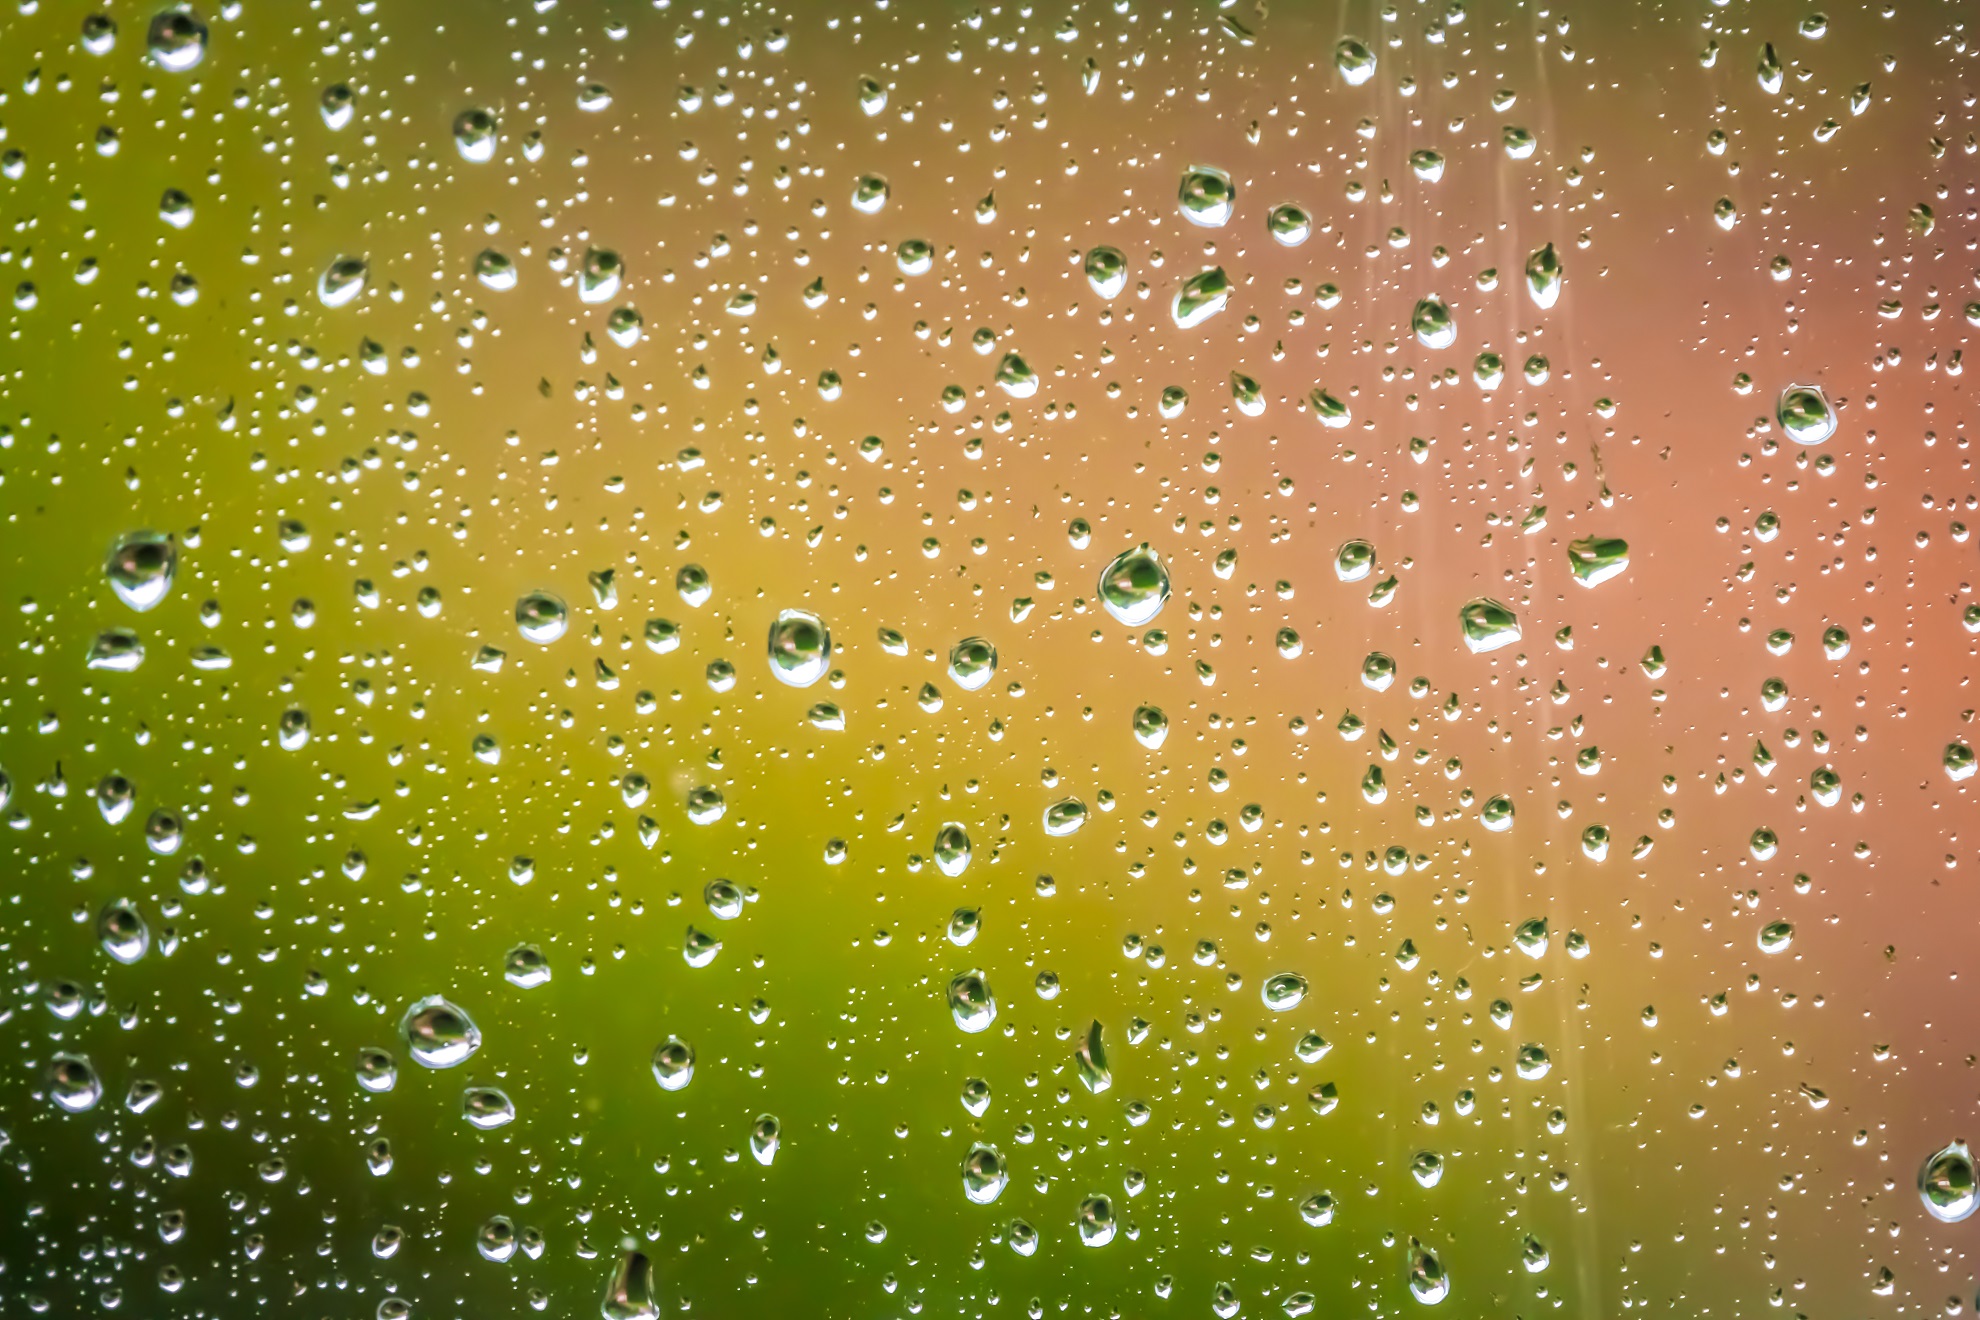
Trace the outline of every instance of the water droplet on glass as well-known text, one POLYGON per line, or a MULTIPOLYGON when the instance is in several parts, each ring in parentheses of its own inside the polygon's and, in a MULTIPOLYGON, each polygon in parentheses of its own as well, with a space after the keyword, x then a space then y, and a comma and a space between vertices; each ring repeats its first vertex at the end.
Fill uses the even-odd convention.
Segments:
POLYGON ((1085 824, 1088 818, 1088 809, 1080 799, 1069 797, 1054 803, 1046 808, 1043 819, 1043 827, 1048 836, 1063 837, 1078 832, 1085 824))
POLYGON ((942 826, 937 833, 932 849, 935 865, 944 875, 953 878, 961 875, 968 867, 971 857, 971 843, 962 825, 951 822, 942 826))
POLYGON ((1343 38, 1337 45, 1335 51, 1335 64, 1344 81, 1353 86, 1363 85, 1373 78, 1377 67, 1377 57, 1371 49, 1355 38, 1343 38))
POLYGON ((971 1148, 962 1163, 962 1173, 965 1195, 972 1203, 984 1205, 994 1202, 1008 1183, 1008 1172, 998 1151, 988 1144, 976 1143, 971 1148))
POLYGON ((955 947, 966 947, 976 939, 981 930, 981 919, 980 910, 973 908, 958 908, 952 915, 947 932, 948 939, 955 947))
POLYGON ((143 662, 145 655, 144 645, 134 631, 124 628, 111 628, 100 633, 91 645, 85 662, 88 669, 125 673, 134 672, 143 662))
POLYGON ((1521 627, 1516 614, 1507 606, 1491 598, 1479 597, 1461 607, 1460 618, 1464 639, 1468 647, 1474 654, 1490 652, 1521 640, 1521 627))
POLYGON ((757 1118, 751 1129, 749 1143, 751 1154, 761 1166, 771 1165, 778 1151, 781 1133, 781 1127, 778 1119, 770 1115, 762 1115, 757 1118))
POLYGON ((1918 1175, 1918 1187, 1920 1198, 1928 1213, 1941 1222, 1958 1223, 1971 1216, 1980 1200, 1976 1193, 1976 1173, 1972 1153, 1963 1141, 1956 1140, 1925 1159, 1918 1175))
POLYGON ((1110 299, 1116 297, 1124 291, 1127 279, 1127 265, 1125 256, 1117 249, 1107 246, 1096 246, 1085 255, 1084 270, 1090 285, 1098 296, 1110 299))
POLYGON ((1408 1286, 1412 1296, 1419 1302, 1428 1305, 1440 1303, 1448 1296, 1450 1284, 1439 1258, 1420 1244, 1412 1243, 1408 1274, 1408 1286))
POLYGON ((980 972, 971 971, 956 976, 949 985, 947 995, 950 1009, 957 1026, 966 1033, 975 1034, 986 1030, 994 1021, 997 1015, 997 1004, 990 988, 980 972))
POLYGON ((1317 386, 1308 394, 1308 401, 1317 420, 1327 429, 1343 429, 1352 422, 1352 410, 1348 404, 1325 389, 1317 386))
POLYGON ((354 95, 349 85, 341 82, 325 86, 319 98, 319 107, 324 124, 333 131, 340 130, 350 122, 354 113, 354 95))
POLYGON ((1450 347, 1456 341, 1457 331, 1448 306, 1436 297, 1425 297, 1416 304, 1412 317, 1412 329, 1420 344, 1428 348, 1441 349, 1450 347))
POLYGON ((150 937, 148 927, 130 900, 118 899, 109 902, 100 911, 97 922, 98 938, 105 951, 117 962, 128 965, 140 961, 150 949, 150 937))
POLYGON ((1311 236, 1312 224, 1310 215, 1297 204, 1287 203, 1274 208, 1267 217, 1267 228, 1274 240, 1282 246, 1291 247, 1301 245, 1311 236))
POLYGON ((670 1092, 682 1090, 692 1079, 695 1061, 695 1054, 692 1047, 677 1038, 671 1038, 656 1047, 652 1054, 651 1067, 656 1081, 662 1089, 670 1092))
POLYGON ((504 959, 504 978, 519 988, 529 989, 548 983, 552 974, 548 961, 539 947, 531 944, 523 944, 511 949, 504 959))
POLYGON ((1352 582, 1364 579, 1372 572, 1376 556, 1374 546, 1366 540, 1354 539, 1343 543, 1336 552, 1335 569, 1338 579, 1343 582, 1352 582))
POLYGON ((658 1320, 660 1309, 654 1294, 654 1269, 650 1258, 641 1251, 627 1249, 620 1258, 601 1300, 600 1307, 603 1320, 658 1320))
POLYGON ((1099 594, 1106 609, 1117 621, 1130 627, 1140 627, 1150 622, 1158 615, 1168 598, 1170 590, 1169 576, 1158 555, 1145 543, 1118 556, 1103 570, 1099 580, 1099 594))
POLYGON ((1266 979, 1261 988, 1261 998, 1267 1008, 1280 1012, 1288 1011, 1298 1006, 1308 994, 1308 981, 1297 973, 1286 972, 1273 975, 1266 979))
POLYGON ((1152 706, 1139 706, 1132 716, 1132 725, 1135 737, 1143 746, 1151 750, 1159 749, 1167 737, 1169 726, 1168 716, 1159 708, 1152 706))
POLYGON ((1079 1208, 1076 1223, 1081 1242, 1088 1247, 1103 1247, 1113 1240, 1117 1227, 1110 1199, 1104 1195, 1096 1195, 1084 1199, 1079 1208))
POLYGON ((964 1107, 973 1117, 981 1117, 988 1109, 993 1095, 989 1084, 981 1079, 972 1078, 966 1081, 962 1089, 961 1100, 964 1107))
POLYGON ((161 12, 152 19, 147 32, 147 52, 150 59, 161 68, 171 72, 185 72, 200 64, 205 56, 208 40, 208 29, 196 12, 189 8, 179 7, 161 12))
POLYGON ((781 612, 769 628, 768 651, 773 674, 785 684, 795 687, 808 687, 823 677, 829 666, 832 648, 828 629, 818 616, 805 610, 789 609, 781 612))
POLYGON ((490 1087, 469 1087, 462 1094, 462 1115, 469 1124, 481 1130, 491 1130, 505 1126, 514 1120, 516 1113, 513 1102, 501 1089, 490 1087))
POLYGON ((1205 227, 1219 227, 1227 224, 1233 214, 1236 190, 1229 174, 1219 169, 1207 166, 1193 166, 1183 174, 1179 188, 1179 202, 1183 216, 1192 223, 1205 227))
POLYGON ((567 629, 568 620, 566 604, 556 595, 543 591, 532 591, 519 598, 515 610, 516 623, 523 638, 539 644, 549 644, 561 638, 567 629))
POLYGON ((1428 182, 1435 182, 1441 179, 1445 166, 1445 158, 1441 153, 1427 149, 1420 149, 1410 153, 1409 162, 1413 173, 1421 180, 1428 182))
POLYGON ((350 303, 362 294, 368 282, 369 270, 365 260, 353 257, 340 257, 327 266, 318 280, 319 299, 326 308, 338 308, 350 303))
POLYGON ((485 108, 471 107, 460 112, 454 121, 453 136, 458 152, 463 159, 472 163, 486 163, 494 158, 498 141, 498 125, 495 116, 485 108))
POLYGON ((101 1098, 102 1088, 100 1080, 87 1056, 69 1053, 55 1053, 46 1072, 49 1099, 58 1107, 69 1113, 81 1113, 94 1108, 101 1098))
POLYGON ((853 208, 865 214, 875 214, 884 207, 890 195, 890 187, 886 178, 876 175, 862 175, 856 181, 852 201, 853 208))
POLYGON ((1528 293, 1535 306, 1544 310, 1552 307, 1558 298, 1562 284, 1562 269, 1554 245, 1550 242, 1537 249, 1529 255, 1524 269, 1528 293))
POLYGON ((1792 923, 1777 920, 1769 923, 1762 928, 1757 939, 1758 946, 1763 953, 1772 954, 1783 952, 1791 946, 1795 931, 1792 923))
POLYGON ((1821 444, 1830 438, 1837 428, 1836 416, 1823 391, 1817 386, 1792 386, 1783 392, 1777 404, 1776 416, 1785 433, 1798 444, 1812 446, 1821 444))
POLYGON ((1232 285, 1221 266, 1205 270, 1185 281, 1176 293, 1172 305, 1172 316, 1178 328, 1191 329, 1201 324, 1225 308, 1232 285))
POLYGON ((140 612, 153 608, 170 592, 176 570, 177 556, 175 542, 165 534, 149 531, 137 531, 126 534, 113 544, 106 558, 104 572, 113 592, 129 607, 140 612))
POLYGON ((1082 1083, 1090 1093, 1097 1094, 1104 1092, 1112 1086, 1112 1079, 1104 1047, 1102 1026, 1096 1018, 1091 1023, 1084 1039, 1076 1050, 1076 1061, 1082 1083))
POLYGON ((879 115, 886 107, 888 100, 888 91, 881 83, 870 77, 864 77, 859 80, 858 89, 858 97, 861 110, 870 117, 879 115))
POLYGON ((374 1047, 365 1047, 358 1051, 355 1068, 357 1081, 361 1088, 370 1093, 383 1093, 391 1091, 396 1084, 397 1074, 395 1059, 388 1051, 374 1047))
POLYGON ((463 1010, 439 995, 431 995, 415 1002, 408 1008, 401 1021, 401 1035, 407 1042, 411 1056, 418 1064, 431 1069, 451 1068, 464 1062, 480 1048, 481 1036, 477 1027, 463 1010))
POLYGON ((1629 547, 1627 542, 1619 538, 1588 536, 1574 540, 1568 547, 1569 562, 1576 581, 1584 587, 1594 587, 1620 574, 1627 569, 1629 562, 1629 547))
POLYGON ((500 1214, 491 1217, 483 1223, 477 1232, 476 1241, 477 1250, 484 1259, 498 1263, 506 1262, 514 1255, 517 1245, 516 1231, 512 1220, 500 1214))
POLYGON ((994 675, 998 660, 997 648, 985 638, 969 637, 958 642, 951 649, 948 660, 948 674, 965 691, 975 691, 986 685, 994 675))
POLYGON ((1431 1151, 1420 1151, 1411 1160, 1411 1174, 1419 1185, 1425 1188, 1435 1187, 1441 1179, 1443 1171, 1443 1162, 1440 1155, 1431 1151))
POLYGON ((1022 356, 1014 352, 1006 352, 1001 359, 996 374, 996 383, 1005 393, 1014 398, 1028 398, 1035 394, 1038 388, 1038 377, 1022 356))

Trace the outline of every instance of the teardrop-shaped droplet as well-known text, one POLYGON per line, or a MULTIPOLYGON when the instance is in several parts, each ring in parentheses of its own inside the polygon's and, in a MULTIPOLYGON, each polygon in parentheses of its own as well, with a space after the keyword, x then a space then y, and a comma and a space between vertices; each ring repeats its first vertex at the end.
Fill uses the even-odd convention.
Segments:
POLYGON ((1112 1079, 1104 1047, 1102 1026, 1096 1018, 1091 1023, 1084 1039, 1076 1051, 1076 1061, 1082 1082, 1088 1091, 1094 1094, 1103 1093, 1111 1087, 1112 1079))
POLYGON ((1958 1223, 1971 1216, 1980 1201, 1980 1194, 1976 1194, 1976 1170, 1972 1153, 1963 1141, 1956 1140, 1925 1159, 1918 1176, 1918 1188, 1921 1200, 1928 1213, 1941 1222, 1958 1223))
POLYGON ((1525 264, 1524 273, 1529 296, 1536 307, 1544 310, 1552 307, 1558 298, 1562 284, 1562 268, 1554 246, 1550 241, 1530 254, 1525 264))
POLYGON ((962 1164, 962 1173, 965 1195, 973 1203, 983 1205, 993 1203, 1008 1184, 1008 1173, 1000 1154, 994 1147, 984 1143, 977 1143, 971 1147, 962 1164))

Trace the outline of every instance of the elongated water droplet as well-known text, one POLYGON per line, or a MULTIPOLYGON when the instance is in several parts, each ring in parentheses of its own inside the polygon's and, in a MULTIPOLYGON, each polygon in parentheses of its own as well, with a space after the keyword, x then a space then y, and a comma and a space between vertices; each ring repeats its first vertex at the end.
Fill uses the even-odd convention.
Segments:
POLYGON ((658 1320, 660 1312, 654 1293, 654 1270, 650 1257, 637 1250, 627 1250, 623 1254, 608 1284, 600 1304, 603 1320, 658 1320))
POLYGON ((961 1166, 965 1196, 975 1204, 986 1205, 995 1201, 1008 1183, 1008 1173, 1000 1154, 994 1147, 984 1143, 977 1143, 971 1147, 961 1166))
POLYGON ((1100 1021, 1095 1019, 1091 1023, 1084 1039, 1076 1051, 1076 1060, 1082 1082, 1088 1091, 1094 1094, 1105 1092, 1113 1083, 1105 1052, 1100 1021))
POLYGON ((1627 542, 1618 538, 1589 536, 1577 539, 1569 544, 1568 553, 1571 568, 1577 582, 1584 587, 1594 587, 1617 576, 1627 569, 1629 562, 1629 547, 1627 542))
POLYGON ((1186 280, 1175 295, 1172 305, 1172 317, 1179 328, 1192 329, 1226 308, 1231 284, 1222 267, 1212 267, 1186 280))
POLYGON ((102 1084, 87 1055, 57 1052, 52 1058, 46 1073, 46 1083, 50 1102, 68 1113, 83 1113, 95 1107, 102 1095, 102 1084))
POLYGON ((1308 994, 1308 983, 1306 978, 1296 973, 1284 972, 1267 978, 1261 988, 1261 998, 1266 1007, 1274 1011, 1283 1012, 1297 1007, 1308 994))
POLYGON ((1044 811, 1043 828, 1047 834, 1054 837, 1063 837, 1078 832, 1085 824, 1088 818, 1088 809, 1080 799, 1068 797, 1052 804, 1044 811))
POLYGON ((772 1164, 779 1149, 781 1137, 781 1124, 775 1116, 765 1114, 758 1117, 751 1129, 749 1143, 751 1154, 759 1164, 767 1167, 772 1164))
POLYGON ((656 1081, 662 1089, 670 1092, 682 1090, 692 1080, 695 1062, 695 1053, 691 1046, 677 1038, 671 1038, 656 1046, 651 1057, 651 1068, 656 1081))
POLYGON ((951 822, 942 826, 937 834, 931 851, 937 868, 946 876, 953 878, 961 875, 967 868, 971 859, 971 843, 963 825, 951 822))
POLYGON ((326 308, 337 308, 349 304, 363 293, 368 282, 369 268, 364 259, 353 257, 340 257, 326 267, 319 279, 318 286, 319 299, 326 308))
POLYGON ((1448 1296, 1450 1284, 1443 1266, 1436 1255, 1412 1240, 1410 1262, 1408 1272, 1408 1286, 1412 1296, 1419 1302, 1428 1305, 1440 1303, 1448 1296))
POLYGON ((1525 265, 1525 279, 1529 296, 1536 307, 1544 310, 1552 307, 1558 299, 1563 279, 1561 266, 1554 246, 1550 241, 1530 254, 1525 265))

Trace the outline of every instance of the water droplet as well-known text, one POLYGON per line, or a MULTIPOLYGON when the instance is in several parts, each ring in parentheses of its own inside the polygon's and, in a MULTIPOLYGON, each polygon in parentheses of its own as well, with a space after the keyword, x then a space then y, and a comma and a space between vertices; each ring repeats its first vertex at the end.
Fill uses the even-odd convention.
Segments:
POLYGON ((959 877, 967 868, 971 859, 971 843, 963 825, 951 822, 942 826, 937 833, 932 849, 935 864, 942 874, 951 878, 959 877))
POLYGON ((1511 828, 1515 813, 1513 803, 1506 796, 1493 796, 1481 808, 1480 819, 1485 828, 1494 832, 1502 832, 1511 828))
POLYGON ((597 304, 611 301, 619 292, 625 269, 623 258, 616 250, 592 247, 587 250, 578 274, 577 290, 581 301, 588 304, 597 304))
POLYGON ((1440 180, 1445 168, 1445 158, 1441 153, 1427 149, 1420 149, 1410 153, 1409 162, 1413 173, 1421 180, 1428 182, 1436 182, 1440 180))
POLYGON ((123 628, 111 628, 100 633, 92 644, 86 659, 86 667, 90 669, 124 673, 134 672, 143 662, 145 655, 144 645, 134 631, 123 628))
POLYGON ((677 1038, 671 1038, 656 1047, 652 1054, 651 1067, 656 1081, 662 1089, 670 1092, 682 1090, 692 1080, 696 1055, 692 1047, 677 1038))
POLYGON ((1076 1061, 1082 1083, 1090 1093, 1099 1094, 1111 1088, 1112 1079, 1105 1052, 1101 1024, 1096 1018, 1091 1023, 1084 1039, 1076 1051, 1076 1061))
POLYGON ((948 674, 965 691, 976 691, 986 685, 994 675, 998 660, 997 648, 985 638, 969 637, 958 642, 951 649, 948 660, 948 674))
POLYGON ((1006 352, 1001 359, 996 374, 996 384, 1013 398, 1028 398, 1035 394, 1038 388, 1038 377, 1022 356, 1014 352, 1006 352))
POLYGON ((1077 1228, 1082 1243, 1089 1247, 1103 1247, 1113 1240, 1117 1227, 1110 1199, 1104 1195, 1096 1195, 1084 1199, 1080 1205, 1077 1217, 1077 1228))
POLYGON ((1823 391, 1817 386, 1791 386, 1783 392, 1777 404, 1776 416, 1785 433, 1798 444, 1812 446, 1821 444, 1830 438, 1837 428, 1836 416, 1823 391))
POLYGON ((1550 241, 1530 254, 1525 265, 1525 276, 1528 293, 1535 306, 1544 310, 1552 307, 1558 299, 1563 279, 1561 266, 1554 246, 1550 241))
POLYGON ((785 684, 795 687, 808 687, 823 677, 829 666, 832 648, 828 629, 818 616, 805 610, 789 609, 781 612, 769 628, 768 653, 773 674, 785 684))
POLYGON ((1311 1226, 1319 1227, 1331 1224, 1334 1214, 1334 1200, 1329 1194, 1321 1193, 1306 1198, 1299 1206, 1299 1212, 1304 1222, 1311 1226))
POLYGON ((862 175, 856 181, 852 199, 853 207, 864 214, 877 214, 886 204, 890 195, 890 186, 886 178, 876 175, 862 175))
POLYGON ((1441 1179, 1443 1171, 1443 1163, 1440 1155, 1431 1151, 1420 1151, 1411 1160, 1411 1174, 1419 1185, 1427 1189, 1436 1186, 1441 1179))
POLYGON ((1120 295, 1125 289, 1127 278, 1127 260, 1119 250, 1108 246, 1096 246, 1086 254, 1084 265, 1085 274, 1095 293, 1101 297, 1111 299, 1120 295))
POLYGON ((601 1300, 601 1314, 605 1320, 658 1320, 660 1309, 654 1294, 654 1270, 650 1257, 637 1250, 626 1250, 617 1265, 601 1300))
POLYGON ((932 268, 934 249, 927 241, 916 238, 911 238, 900 243, 896 250, 896 263, 902 273, 909 276, 925 274, 932 268))
POLYGON ((1327 429, 1343 429, 1352 423, 1352 411, 1348 404, 1321 387, 1316 387, 1309 393, 1308 401, 1317 420, 1327 429))
POLYGON ((1791 946, 1795 932, 1792 923, 1777 920, 1769 923, 1762 928, 1757 939, 1758 946, 1763 953, 1772 954, 1783 952, 1791 946))
POLYGON ((55 1053, 45 1074, 49 1098, 58 1108, 70 1113, 82 1113, 94 1108, 101 1098, 102 1086, 99 1078, 87 1056, 69 1053, 55 1053))
POLYGON ((1972 777, 1976 771, 1976 755, 1973 749, 1964 742, 1954 741, 1947 744, 1942 755, 1942 765, 1949 778, 1956 783, 1972 777))
POLYGON ((208 29, 196 12, 189 8, 166 9, 152 19, 147 32, 147 52, 150 59, 162 69, 172 72, 185 72, 202 63, 208 43, 208 29))
POLYGON ((523 638, 539 644, 549 644, 564 636, 568 624, 567 607, 559 597, 545 591, 532 591, 519 598, 515 610, 516 623, 523 638))
POLYGON ((514 288, 518 281, 518 270, 510 257, 494 249, 487 249, 479 253, 474 262, 474 273, 478 281, 485 287, 494 291, 506 291, 514 288))
POLYGON ((1412 1240, 1411 1257, 1408 1273, 1408 1286, 1412 1296, 1419 1302, 1428 1305, 1440 1303, 1449 1295, 1449 1279, 1438 1257, 1412 1240))
POLYGON ((1972 1153, 1963 1141, 1955 1140, 1926 1159, 1920 1169, 1918 1180, 1919 1195, 1928 1213, 1941 1222, 1958 1223, 1972 1215, 1980 1200, 1976 1193, 1976 1173, 1972 1153))
POLYGON ((471 107, 460 112, 454 121, 453 136, 458 152, 463 159, 472 163, 486 163, 494 158, 498 142, 498 124, 494 115, 485 108, 471 107))
POLYGON ((1372 572, 1376 557, 1375 549, 1370 542, 1360 539, 1353 539, 1343 543, 1336 552, 1335 568, 1338 579, 1343 582, 1352 582, 1364 579, 1372 572))
POLYGON ((1287 203, 1274 208, 1267 217, 1267 228, 1274 240, 1282 246, 1293 247, 1304 243, 1311 236, 1312 224, 1310 215, 1297 204, 1287 203))
POLYGON ((324 88, 319 98, 320 113, 326 126, 334 131, 346 127, 354 115, 354 95, 349 85, 341 82, 330 84, 324 88))
POLYGON ((113 544, 106 558, 104 572, 114 593, 129 607, 139 612, 148 611, 164 599, 172 587, 177 561, 176 545, 168 535, 150 531, 137 531, 126 534, 113 544))
POLYGON ((690 925, 685 932, 683 944, 683 957, 690 967, 699 968, 709 965, 721 951, 723 941, 690 925))
POLYGON ((150 949, 150 937, 148 927, 132 903, 124 898, 109 901, 101 910, 97 922, 97 934, 102 947, 117 962, 128 965, 140 961, 150 949))
POLYGON ((1364 686, 1376 692, 1386 691, 1393 684, 1396 673, 1396 664, 1393 658, 1382 652, 1371 652, 1364 660, 1361 670, 1361 680, 1364 686))
POLYGON ((974 908, 958 908, 952 915, 947 932, 948 939, 955 947, 966 947, 976 939, 981 930, 981 918, 979 910, 974 908))
POLYGON ((767 1167, 773 1163, 780 1144, 781 1127, 778 1119, 770 1115, 760 1115, 752 1126, 749 1141, 751 1154, 759 1164, 767 1167))
POLYGON ((549 982, 552 973, 547 959, 538 946, 530 944, 523 944, 511 949, 504 959, 504 978, 519 988, 528 989, 537 987, 549 982))
POLYGON ((1571 542, 1568 548, 1569 562, 1576 581, 1584 587, 1594 587, 1619 575, 1628 568, 1629 548, 1627 541, 1617 538, 1586 536, 1571 542))
POLYGON ((501 1089, 490 1087, 469 1087, 462 1094, 462 1115, 468 1123, 480 1130, 491 1130, 505 1126, 514 1120, 516 1113, 513 1102, 501 1089))
POLYGON ((1543 1272, 1548 1266, 1550 1259, 1547 1249, 1531 1235, 1527 1235, 1523 1242, 1521 1256, 1522 1264, 1529 1273, 1543 1272))
POLYGON ((962 1089, 961 1100, 964 1107, 973 1117, 981 1117, 988 1109, 993 1095, 989 1084, 981 1079, 972 1078, 966 1081, 962 1089))
POLYGON ((1101 573, 1098 588, 1102 603, 1113 618, 1128 627, 1140 627, 1152 621, 1160 612, 1170 593, 1169 575, 1155 552, 1145 542, 1138 548, 1124 552, 1115 558, 1101 573))
POLYGON ((1521 627, 1516 614, 1507 606, 1490 598, 1480 597, 1466 604, 1459 612, 1465 643, 1474 654, 1490 652, 1521 640, 1521 627))
POLYGON ((498 1263, 506 1262, 514 1255, 517 1246, 516 1231, 512 1220, 505 1216, 497 1214, 485 1221, 477 1232, 476 1243, 478 1252, 484 1259, 498 1263))
POLYGON ((355 1068, 357 1081, 361 1088, 370 1093, 383 1093, 391 1091, 396 1084, 397 1072, 395 1059, 388 1051, 375 1047, 365 1047, 358 1051, 355 1068))
POLYGON ((986 1030, 995 1020, 998 1011, 994 995, 980 972, 972 971, 957 975, 949 985, 947 995, 950 1009, 957 1026, 966 1033, 975 1034, 986 1030))
POLYGON ((1179 202, 1183 216, 1192 223, 1204 227, 1219 227, 1227 224, 1233 214, 1236 190, 1228 173, 1210 166, 1193 166, 1182 177, 1179 189, 1179 202))
POLYGON ((1307 979, 1296 973, 1287 972, 1274 975, 1266 979, 1261 988, 1261 998, 1267 1008, 1280 1012, 1288 1011, 1298 1006, 1305 998, 1309 989, 1307 979))
POLYGON ((1373 78, 1377 68, 1377 58, 1373 50, 1354 38, 1343 38, 1335 48, 1335 64, 1344 81, 1353 86, 1363 85, 1373 78))
POLYGON ((440 995, 431 995, 415 1002, 408 1009, 401 1020, 401 1033, 415 1062, 430 1069, 450 1068, 465 1062, 481 1047, 481 1033, 464 1011, 440 995))
POLYGON ((117 24, 108 15, 92 14, 85 18, 81 26, 81 39, 85 50, 92 55, 105 55, 114 48, 118 31, 117 24))
POLYGON ((1042 826, 1049 836, 1064 837, 1078 832, 1085 824, 1088 818, 1088 810, 1085 804, 1077 798, 1068 797, 1052 804, 1045 809, 1042 826))
POLYGON ((888 92, 886 87, 871 77, 864 77, 859 80, 858 89, 859 104, 862 111, 870 117, 879 115, 886 108, 888 101, 888 92))
POLYGON ((1551 1061, 1545 1049, 1537 1043, 1525 1043, 1519 1049, 1515 1064, 1515 1069, 1518 1076, 1525 1080, 1539 1080, 1545 1077, 1551 1068, 1551 1061))
POLYGON ((1412 314, 1412 329, 1419 342, 1427 348, 1440 349, 1450 347, 1455 341, 1457 332, 1448 306, 1433 295, 1419 300, 1412 314))
POLYGON ((326 308, 337 308, 349 304, 362 294, 367 285, 369 273, 368 265, 363 259, 354 257, 340 257, 332 262, 323 272, 318 281, 319 299, 326 308))
POLYGON ((1172 316, 1178 328, 1191 329, 1201 324, 1225 308, 1232 285, 1221 266, 1205 270, 1185 281, 1176 293, 1172 305, 1172 316))
POLYGON ((994 1147, 984 1143, 975 1143, 961 1164, 965 1196, 974 1204, 984 1205, 994 1202, 1008 1184, 1008 1172, 1000 1155, 994 1147))
POLYGON ((686 811, 691 821, 698 825, 709 825, 721 820, 726 811, 725 798, 719 790, 710 786, 701 786, 689 791, 686 802, 686 811))
POLYGON ((1151 750, 1160 749, 1168 735, 1169 723, 1166 713, 1157 707, 1144 705, 1136 708, 1132 718, 1132 725, 1135 737, 1143 746, 1151 750))
POLYGON ((1771 41, 1763 44, 1756 66, 1757 78, 1762 89, 1771 94, 1778 93, 1783 86, 1784 70, 1771 41))

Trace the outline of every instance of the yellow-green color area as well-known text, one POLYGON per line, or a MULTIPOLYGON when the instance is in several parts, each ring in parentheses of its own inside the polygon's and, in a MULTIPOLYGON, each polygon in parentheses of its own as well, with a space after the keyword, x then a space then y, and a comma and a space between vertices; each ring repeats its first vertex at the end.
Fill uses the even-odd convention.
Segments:
POLYGON ((1358 1315, 1956 1317, 1972 1306, 1974 1058, 1976 491, 1971 454, 1980 31, 1971 4, 1605 3, 1092 3, 230 0, 189 10, 17 0, 0 23, 0 765, 0 1316, 1223 1317, 1358 1315))

